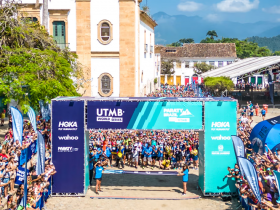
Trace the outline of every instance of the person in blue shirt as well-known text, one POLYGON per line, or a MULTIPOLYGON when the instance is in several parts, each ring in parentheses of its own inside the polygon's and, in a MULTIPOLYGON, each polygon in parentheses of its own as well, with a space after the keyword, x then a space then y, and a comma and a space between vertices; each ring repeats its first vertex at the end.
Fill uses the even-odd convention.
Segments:
MULTIPOLYGON (((152 166, 152 150, 151 143, 149 143, 145 150, 144 159, 144 164, 146 164, 147 167, 149 163, 150 162, 152 166)), ((144 170, 144 165, 143 167, 144 170)))
POLYGON ((112 154, 111 145, 107 145, 105 152, 107 159, 108 160, 110 160, 107 162, 110 162, 110 166, 112 167, 112 154))
POLYGON ((157 157, 157 149, 155 145, 153 145, 152 148, 152 168, 151 168, 153 171, 157 157))
POLYGON ((261 111, 263 122, 265 120, 266 112, 267 111, 263 108, 261 111))
POLYGON ((146 144, 144 141, 142 145, 141 158, 142 166, 144 169, 144 160, 146 148, 146 144))
POLYGON ((161 166, 161 162, 163 159, 163 152, 164 154, 163 146, 159 146, 161 147, 158 147, 157 153, 157 157, 159 162, 159 168, 161 166))
POLYGON ((184 165, 183 168, 182 172, 178 174, 178 176, 182 176, 183 186, 183 191, 182 196, 186 195, 187 187, 188 178, 189 170, 187 165, 184 165))
POLYGON ((101 189, 102 173, 104 169, 103 166, 107 164, 107 161, 105 161, 101 163, 101 161, 99 161, 94 165, 95 169, 95 173, 96 187, 96 192, 97 196, 99 194, 98 191, 101 192, 102 192, 101 189))

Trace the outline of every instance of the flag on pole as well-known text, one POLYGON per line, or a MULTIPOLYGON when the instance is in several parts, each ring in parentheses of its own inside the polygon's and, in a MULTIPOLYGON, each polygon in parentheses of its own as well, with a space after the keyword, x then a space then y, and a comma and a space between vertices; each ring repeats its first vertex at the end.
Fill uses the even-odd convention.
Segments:
POLYGON ((36 171, 37 175, 39 175, 43 173, 44 173, 45 167, 45 144, 44 139, 42 135, 38 130, 37 132, 38 136, 37 143, 37 162, 36 171))
POLYGON ((25 167, 24 183, 24 190, 23 205, 24 209, 26 208, 27 200, 27 186, 28 188, 27 183, 27 173, 28 157, 28 148, 25 149, 27 154, 26 156, 25 167))
POLYGON ((22 142, 23 126, 23 119, 22 115, 20 111, 14 107, 11 107, 12 123, 13 131, 14 141, 19 140, 19 142, 22 146, 22 142))
POLYGON ((34 110, 29 106, 28 105, 28 110, 27 114, 29 118, 31 123, 34 130, 35 132, 37 130, 36 123, 36 115, 34 110))

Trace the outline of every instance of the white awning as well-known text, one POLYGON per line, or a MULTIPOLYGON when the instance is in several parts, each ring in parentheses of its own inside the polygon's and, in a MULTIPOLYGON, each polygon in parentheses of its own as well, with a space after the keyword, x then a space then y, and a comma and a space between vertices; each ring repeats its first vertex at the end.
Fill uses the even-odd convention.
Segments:
POLYGON ((207 77, 215 77, 224 76, 232 78, 235 78, 242 75, 259 70, 263 68, 269 67, 273 65, 278 64, 280 63, 280 56, 271 56, 267 57, 260 57, 248 58, 223 67, 206 72, 200 75, 204 78, 207 77))

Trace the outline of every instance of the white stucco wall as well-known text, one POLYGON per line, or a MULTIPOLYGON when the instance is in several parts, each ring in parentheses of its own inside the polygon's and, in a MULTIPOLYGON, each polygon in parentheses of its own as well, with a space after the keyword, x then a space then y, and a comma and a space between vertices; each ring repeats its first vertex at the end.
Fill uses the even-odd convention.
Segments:
POLYGON ((98 93, 98 78, 101 74, 105 73, 109 73, 113 78, 113 95, 112 93, 111 97, 119 97, 120 86, 119 83, 119 58, 92 58, 91 61, 91 73, 92 79, 91 84, 92 96, 96 97, 100 97, 100 95, 98 93))
POLYGON ((117 0, 91 0, 91 47, 92 51, 99 52, 113 52, 111 51, 118 52, 119 50, 119 1, 117 0), (97 38, 97 26, 101 20, 106 20, 110 21, 113 26, 113 39, 108 45, 104 45, 99 42, 97 38))
POLYGON ((154 81, 156 69, 155 59, 154 48, 155 45, 154 30, 144 23, 144 22, 140 21, 140 72, 141 70, 140 75, 142 78, 142 71, 143 73, 143 79, 141 83, 140 84, 140 88, 142 92, 142 96, 143 94, 143 89, 146 85, 146 94, 152 92, 150 91, 154 91, 154 81), (146 30, 146 44, 148 44, 148 52, 144 54, 144 49, 145 39, 144 35, 146 30), (151 46, 153 46, 153 51, 151 54, 151 46))

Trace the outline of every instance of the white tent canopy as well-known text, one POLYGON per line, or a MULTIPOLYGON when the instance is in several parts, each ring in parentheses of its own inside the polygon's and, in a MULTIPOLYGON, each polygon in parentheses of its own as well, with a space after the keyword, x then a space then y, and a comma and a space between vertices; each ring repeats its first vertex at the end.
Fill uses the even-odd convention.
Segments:
POLYGON ((271 56, 267 57, 260 57, 248 58, 223 67, 206 72, 200 75, 204 78, 207 77, 215 77, 224 76, 232 78, 236 78, 236 77, 255 72, 264 68, 270 68, 276 65, 280 66, 280 56, 271 56))

